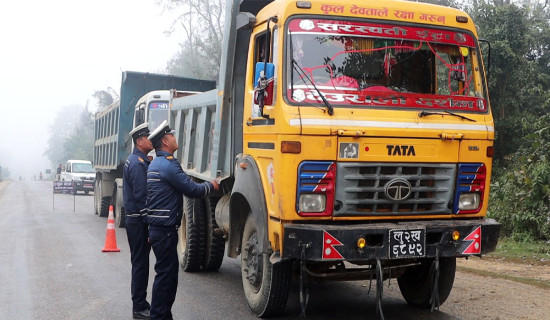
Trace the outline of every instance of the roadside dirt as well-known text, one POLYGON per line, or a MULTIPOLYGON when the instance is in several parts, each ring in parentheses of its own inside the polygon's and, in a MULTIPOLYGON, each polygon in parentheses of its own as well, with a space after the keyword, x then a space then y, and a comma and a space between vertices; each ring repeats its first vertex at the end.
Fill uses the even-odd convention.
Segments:
POLYGON ((465 268, 483 271, 497 274, 503 277, 529 279, 535 280, 543 284, 546 282, 550 288, 550 263, 547 261, 534 264, 532 263, 522 263, 512 262, 501 259, 473 257, 467 260, 463 259, 456 260, 458 268, 465 268))
POLYGON ((456 315, 468 315, 459 319, 550 319, 550 269, 550 265, 546 263, 539 265, 516 263, 495 259, 473 257, 468 260, 462 259, 457 260, 457 266, 458 270, 453 289, 449 298, 441 309, 456 315))

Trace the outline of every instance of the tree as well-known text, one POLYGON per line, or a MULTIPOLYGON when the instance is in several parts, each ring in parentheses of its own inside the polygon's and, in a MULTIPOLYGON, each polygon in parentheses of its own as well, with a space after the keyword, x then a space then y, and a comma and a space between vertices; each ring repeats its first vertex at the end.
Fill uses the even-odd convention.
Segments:
POLYGON ((171 74, 213 80, 217 80, 219 72, 219 65, 221 58, 222 43, 224 20, 224 10, 225 0, 159 0, 157 2, 167 10, 171 11, 178 12, 178 16, 172 27, 174 29, 179 27, 184 30, 186 37, 186 41, 180 44, 180 51, 167 63, 167 72, 171 74))
POLYGON ((9 168, 0 166, 0 181, 10 178, 10 176, 11 172, 10 172, 9 168))
POLYGON ((106 90, 98 90, 100 91, 95 91, 93 95, 92 96, 96 101, 98 107, 98 111, 102 110, 113 103, 114 99, 112 95, 106 90))
POLYGON ((93 160, 94 135, 94 126, 93 115, 88 111, 88 107, 86 106, 80 115, 78 123, 64 143, 63 147, 65 152, 64 156, 66 160, 72 159, 93 160))
POLYGON ((56 168, 59 163, 63 163, 70 159, 78 159, 91 160, 93 155, 93 144, 94 140, 93 129, 93 115, 88 111, 87 106, 72 105, 62 108, 54 120, 49 129, 50 133, 48 140, 48 146, 43 154, 50 160, 51 168, 56 168))

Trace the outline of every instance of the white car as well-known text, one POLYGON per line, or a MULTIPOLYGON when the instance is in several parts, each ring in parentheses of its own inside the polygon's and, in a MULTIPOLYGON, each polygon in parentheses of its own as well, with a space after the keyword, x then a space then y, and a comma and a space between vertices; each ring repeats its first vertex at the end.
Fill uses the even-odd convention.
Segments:
POLYGON ((75 186, 74 193, 80 191, 84 191, 87 195, 90 191, 94 192, 95 171, 91 161, 83 160, 68 160, 65 165, 61 173, 60 177, 61 181, 75 181, 75 186))

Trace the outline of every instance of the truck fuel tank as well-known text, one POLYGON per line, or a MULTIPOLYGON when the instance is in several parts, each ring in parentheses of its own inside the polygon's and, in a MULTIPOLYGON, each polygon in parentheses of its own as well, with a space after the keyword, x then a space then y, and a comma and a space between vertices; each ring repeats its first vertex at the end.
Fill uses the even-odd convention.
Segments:
POLYGON ((226 194, 219 200, 216 206, 215 211, 215 219, 218 226, 222 228, 225 234, 229 234, 230 218, 230 194, 226 194))

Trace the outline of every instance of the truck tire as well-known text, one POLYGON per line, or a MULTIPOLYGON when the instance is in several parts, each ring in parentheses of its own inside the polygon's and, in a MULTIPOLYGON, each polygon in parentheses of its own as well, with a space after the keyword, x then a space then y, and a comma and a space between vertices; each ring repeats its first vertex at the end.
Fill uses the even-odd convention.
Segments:
POLYGON ((203 259, 205 247, 205 208, 203 199, 192 199, 184 196, 184 204, 182 220, 180 228, 178 230, 178 243, 177 248, 180 265, 183 270, 187 272, 196 272, 200 270, 203 259))
POLYGON ((108 215, 109 206, 111 202, 111 197, 102 197, 101 186, 101 182, 97 180, 96 179, 96 184, 95 189, 98 192, 94 192, 94 199, 95 213, 101 217, 107 217, 108 215))
MULTIPOLYGON (((408 267, 402 276, 397 279, 400 290, 402 295, 408 304, 416 307, 425 308, 431 308, 430 300, 432 291, 432 281, 430 272, 432 265, 434 259, 426 259, 416 266, 408 267)), ((439 269, 440 267, 438 287, 440 306, 444 303, 450 294, 454 282, 456 267, 456 257, 443 257, 439 259, 439 269)))
POLYGON ((203 263, 202 266, 205 271, 217 271, 221 266, 223 261, 225 249, 225 240, 222 235, 217 235, 215 232, 218 226, 215 220, 215 207, 220 198, 218 197, 208 197, 204 199, 207 208, 205 208, 206 224, 205 232, 206 244, 203 263))
POLYGON ((115 219, 115 223, 116 227, 121 228, 125 228, 125 222, 126 216, 124 207, 123 207, 116 205, 115 207, 114 205, 115 213, 114 211, 115 219))
POLYGON ((111 197, 101 197, 101 201, 100 205, 99 214, 100 217, 107 217, 109 212, 109 208, 111 201, 111 197))
POLYGON ((274 264, 271 263, 268 254, 264 254, 259 242, 260 232, 253 215, 249 214, 244 227, 241 248, 241 271, 243 288, 248 305, 251 311, 258 317, 270 317, 279 315, 285 308, 288 296, 291 277, 291 267, 290 262, 284 261, 274 264))

